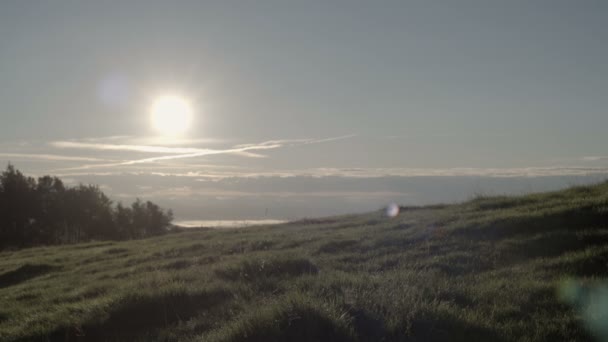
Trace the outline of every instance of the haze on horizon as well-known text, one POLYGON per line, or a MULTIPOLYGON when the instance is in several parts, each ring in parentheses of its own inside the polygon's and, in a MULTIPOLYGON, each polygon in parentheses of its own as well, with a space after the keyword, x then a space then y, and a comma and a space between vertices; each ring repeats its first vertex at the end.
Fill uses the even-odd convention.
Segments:
POLYGON ((293 218, 373 210, 392 202, 415 204, 458 201, 474 195, 539 191, 603 180, 608 173, 607 135, 608 119, 608 4, 601 1, 331 1, 253 1, 144 1, 98 2, 66 1, 41 2, 4 1, 0 5, 0 164, 12 163, 28 175, 56 174, 70 183, 96 183, 116 201, 142 197, 174 209, 177 220, 293 218), (171 114, 179 107, 180 115, 153 114, 155 109, 168 107, 171 114))

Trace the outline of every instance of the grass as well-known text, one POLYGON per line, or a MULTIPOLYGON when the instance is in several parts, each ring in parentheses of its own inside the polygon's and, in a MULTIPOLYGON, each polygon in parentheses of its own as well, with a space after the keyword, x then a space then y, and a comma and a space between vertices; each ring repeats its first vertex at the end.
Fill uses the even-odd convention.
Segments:
POLYGON ((498 341, 600 340, 608 338, 608 288, 603 281, 608 272, 608 183, 520 197, 479 197, 461 204, 403 208, 398 218, 387 218, 381 212, 322 219, 309 219, 281 225, 228 230, 188 230, 154 238, 121 242, 94 242, 85 244, 35 248, 0 253, 0 341, 445 341, 493 340, 498 341))

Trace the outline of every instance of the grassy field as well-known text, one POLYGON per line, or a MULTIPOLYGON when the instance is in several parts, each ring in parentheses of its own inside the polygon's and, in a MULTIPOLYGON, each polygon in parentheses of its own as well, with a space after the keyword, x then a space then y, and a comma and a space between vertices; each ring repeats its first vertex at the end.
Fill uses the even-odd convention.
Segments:
POLYGON ((122 242, 98 242, 0 253, 0 341, 11 341, 429 341, 548 341, 605 339, 608 335, 608 288, 602 284, 608 270, 608 183, 520 197, 481 197, 462 204, 403 208, 399 217, 387 218, 381 212, 332 218, 312 219, 274 226, 224 230, 190 230, 142 240, 122 242))

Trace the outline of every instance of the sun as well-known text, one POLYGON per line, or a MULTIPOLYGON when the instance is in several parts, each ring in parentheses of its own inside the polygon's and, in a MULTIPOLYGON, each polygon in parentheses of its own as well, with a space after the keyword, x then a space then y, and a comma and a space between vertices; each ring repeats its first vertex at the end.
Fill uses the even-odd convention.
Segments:
POLYGON ((190 127, 193 116, 193 110, 189 101, 183 97, 175 95, 164 95, 155 99, 153 102, 150 110, 152 123, 156 130, 163 134, 172 136, 181 134, 187 131, 190 127))

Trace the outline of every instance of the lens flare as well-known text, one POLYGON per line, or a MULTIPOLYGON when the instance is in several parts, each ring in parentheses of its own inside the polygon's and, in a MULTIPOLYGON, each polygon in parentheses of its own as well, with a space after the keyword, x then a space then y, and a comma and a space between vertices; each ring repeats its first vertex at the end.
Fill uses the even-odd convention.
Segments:
POLYGON ((386 209, 386 214, 387 216, 392 218, 397 216, 399 213, 399 207, 397 204, 393 203, 392 203, 388 205, 386 209))

